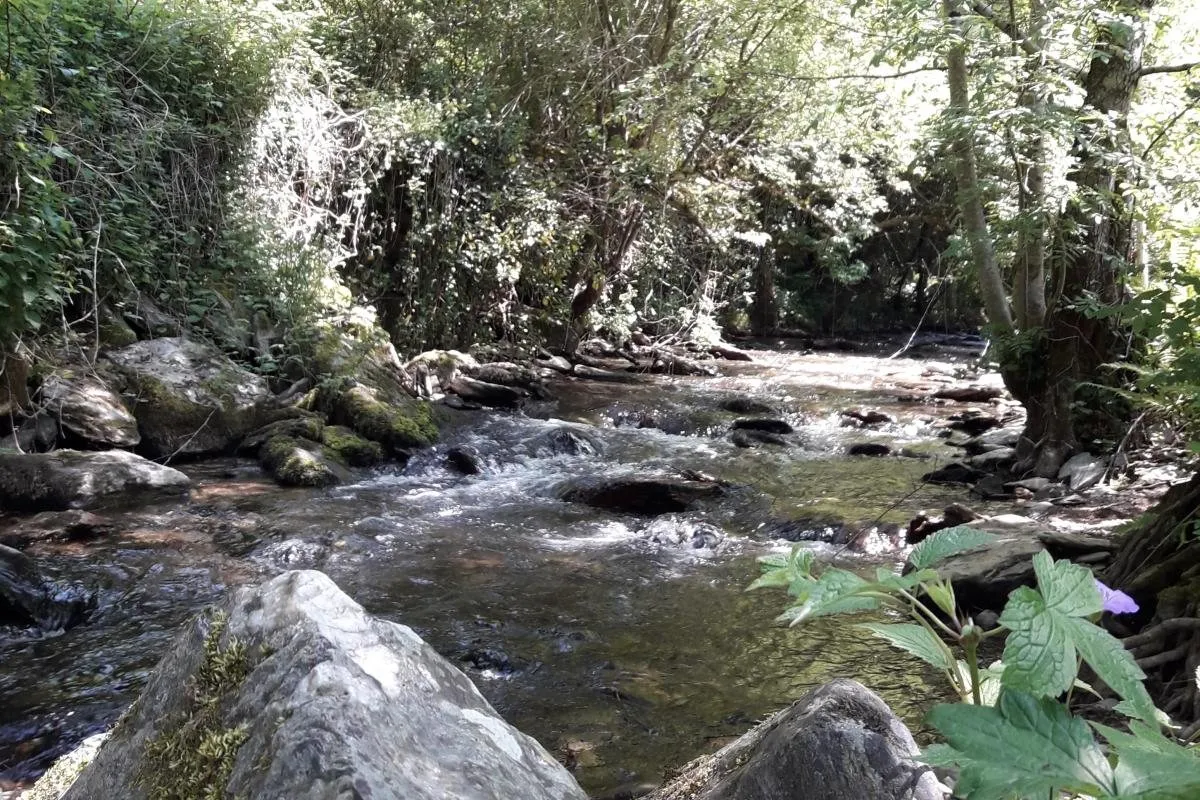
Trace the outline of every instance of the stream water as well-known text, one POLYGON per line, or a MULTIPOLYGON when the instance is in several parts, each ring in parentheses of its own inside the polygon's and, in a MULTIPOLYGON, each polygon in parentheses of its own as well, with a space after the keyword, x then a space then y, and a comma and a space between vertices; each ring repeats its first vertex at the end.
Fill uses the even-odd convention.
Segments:
MULTIPOLYGON (((780 521, 839 519, 904 523, 915 511, 962 499, 951 489, 919 486, 918 477, 951 453, 933 437, 931 407, 897 403, 897 382, 920 366, 861 357, 805 356, 764 350, 754 364, 725 365, 723 378, 656 378, 637 385, 562 383, 556 402, 518 414, 459 412, 443 444, 406 465, 375 471, 356 484, 325 490, 283 490, 264 480, 251 462, 217 461, 187 467, 197 482, 189 503, 143 508, 116 516, 120 532, 101 541, 30 551, 52 575, 101 588, 100 610, 89 623, 59 635, 11 634, 0 638, 0 779, 27 781, 83 737, 112 723, 136 694, 181 622, 232 587, 292 568, 321 568, 372 613, 409 625, 469 674, 504 717, 572 765, 583 788, 601 794, 630 783, 660 781, 666 771, 722 744, 815 685, 839 676, 857 678, 881 694, 915 728, 941 692, 939 677, 843 620, 821 620, 797 630, 770 624, 785 602, 783 594, 742 591, 757 573, 756 556, 791 546, 768 537, 780 521), (747 488, 721 510, 641 518, 600 511, 558 500, 563 485, 582 477, 669 475, 695 469, 747 488), (725 435, 735 415, 719 410, 719 401, 736 393, 772 403, 797 429, 790 448, 738 449, 725 435), (898 420, 879 432, 841 428, 838 411, 851 406, 881 409, 898 420), (847 458, 846 444, 874 440, 914 448, 929 457, 847 458), (472 447, 483 459, 483 474, 464 477, 445 464, 445 449, 456 444, 472 447), (590 437, 599 452, 561 453, 553 447, 554 435, 565 428, 590 437), (725 538, 719 546, 694 548, 691 534, 716 527, 725 538), (660 429, 635 427, 651 415, 660 429)), ((815 543, 830 557, 866 569, 902 559, 894 549, 869 556, 815 543)))

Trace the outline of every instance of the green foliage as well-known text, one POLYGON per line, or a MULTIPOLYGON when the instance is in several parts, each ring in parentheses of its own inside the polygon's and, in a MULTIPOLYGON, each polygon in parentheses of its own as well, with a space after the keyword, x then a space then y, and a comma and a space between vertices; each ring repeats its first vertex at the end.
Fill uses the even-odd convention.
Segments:
POLYGON ((224 800, 226 785, 232 772, 237 752, 248 736, 245 725, 229 728, 223 723, 223 701, 238 691, 252 667, 244 644, 232 639, 223 646, 221 642, 229 619, 219 612, 208 621, 209 628, 204 640, 202 661, 193 677, 189 704, 178 717, 161 721, 157 736, 148 743, 144 761, 140 767, 139 782, 145 789, 150 800, 224 800))
POLYGON ((1038 799, 1070 791, 1100 798, 1173 800, 1200 794, 1200 758, 1160 732, 1161 715, 1145 690, 1141 671, 1121 643, 1096 623, 1106 604, 1089 569, 1040 554, 1033 559, 1038 588, 1021 587, 1012 593, 996 628, 985 633, 957 608, 951 587, 932 569, 940 560, 990 541, 992 536, 964 525, 935 533, 910 553, 908 574, 898 576, 880 568, 873 580, 830 566, 816 574, 812 553, 797 547, 790 556, 762 558, 763 573, 750 588, 785 588, 797 600, 779 619, 795 624, 820 615, 883 608, 909 616, 908 623, 869 622, 861 627, 941 671, 960 697, 960 704, 938 705, 929 719, 948 743, 928 748, 925 761, 959 770, 955 796, 976 800, 1038 799), (1098 724, 1093 726, 1111 745, 1107 755, 1086 723, 1071 714, 1068 701, 1058 699, 1074 685, 1091 690, 1076 677, 1081 660, 1123 700, 1116 709, 1130 716, 1128 734, 1098 724), (1007 635, 1003 660, 983 669, 978 662, 980 642, 989 637, 1007 635))
POLYGON ((917 544, 909 554, 909 562, 915 569, 926 569, 949 557, 993 542, 997 536, 964 525, 945 529, 917 544))

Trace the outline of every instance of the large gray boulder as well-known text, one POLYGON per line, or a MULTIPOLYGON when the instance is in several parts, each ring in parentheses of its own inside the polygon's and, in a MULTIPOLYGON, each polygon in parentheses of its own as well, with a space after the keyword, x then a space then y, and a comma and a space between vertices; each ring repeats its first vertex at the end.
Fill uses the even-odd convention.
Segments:
POLYGON ((179 471, 150 461, 135 454, 119 450, 95 452, 59 450, 50 453, 32 454, 0 452, 0 510, 29 512, 91 508, 103 505, 128 504, 187 494, 191 480, 179 471))
POLYGON ((216 613, 202 616, 187 626, 152 675, 144 691, 64 798, 143 800, 182 786, 198 797, 218 796, 265 800, 342 800, 349 797, 376 800, 585 800, 586 796, 567 772, 539 744, 502 721, 467 678, 405 626, 372 618, 319 571, 287 572, 261 586, 237 590, 216 613))
POLYGON ((142 438, 142 448, 153 458, 208 455, 229 451, 248 433, 269 421, 272 396, 265 379, 244 369, 210 346, 179 337, 141 341, 108 353, 107 357, 122 378, 124 393, 131 398, 142 438))
POLYGON ((115 448, 133 448, 141 442, 137 421, 125 405, 124 401, 95 375, 64 370, 47 376, 40 389, 41 398, 47 408, 59 421, 63 429, 92 445, 115 448))
POLYGON ((807 800, 943 800, 944 795, 932 770, 911 760, 919 752, 909 731, 880 698, 855 681, 839 679, 813 690, 790 707, 778 713, 715 754, 693 761, 669 784, 649 795, 648 800, 775 800, 786 797, 807 800))

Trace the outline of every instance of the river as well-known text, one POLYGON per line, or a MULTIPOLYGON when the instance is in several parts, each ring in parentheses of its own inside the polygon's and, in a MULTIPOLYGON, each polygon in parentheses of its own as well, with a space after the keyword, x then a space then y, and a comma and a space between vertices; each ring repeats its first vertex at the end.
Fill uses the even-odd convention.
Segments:
MULTIPOLYGON (((771 625, 786 600, 782 594, 743 592, 757 573, 755 557, 791 546, 770 536, 782 527, 819 529, 823 520, 896 523, 963 497, 953 489, 920 485, 919 476, 953 454, 934 434, 943 408, 896 399, 931 373, 946 373, 955 363, 759 350, 754 364, 722 363, 722 378, 655 378, 633 385, 562 381, 554 387, 559 400, 514 413, 457 412, 442 444, 402 467, 382 467, 352 485, 323 490, 282 489, 264 480, 252 462, 221 460, 183 466, 196 480, 190 500, 113 514, 118 533, 95 542, 35 547, 30 551, 53 576, 101 588, 99 612, 86 624, 59 635, 10 632, 0 637, 0 778, 24 783, 86 735, 110 725, 135 696, 180 623, 232 587, 292 568, 322 569, 371 612, 410 626, 468 673, 503 716, 571 765, 584 788, 599 795, 627 784, 660 781, 668 771, 742 733, 757 720, 832 677, 855 677, 879 693, 919 732, 924 711, 945 694, 938 676, 843 619, 820 620, 797 630, 771 625), (563 486, 579 478, 670 475, 693 469, 743 487, 736 500, 715 510, 641 519, 560 501, 563 486), (737 448, 726 434, 735 415, 719 410, 721 399, 737 395, 771 403, 796 429, 789 447, 737 448), (896 419, 876 432, 843 427, 838 411, 850 407, 882 410, 896 419), (473 448, 485 467, 480 475, 462 476, 446 463, 445 450, 454 445, 473 448), (847 457, 845 446, 866 440, 911 448, 913 457, 847 457), (572 453, 555 446, 565 429, 596 446, 572 453)), ((855 568, 898 563, 904 556, 876 537, 874 555, 814 542, 824 556, 855 568)))

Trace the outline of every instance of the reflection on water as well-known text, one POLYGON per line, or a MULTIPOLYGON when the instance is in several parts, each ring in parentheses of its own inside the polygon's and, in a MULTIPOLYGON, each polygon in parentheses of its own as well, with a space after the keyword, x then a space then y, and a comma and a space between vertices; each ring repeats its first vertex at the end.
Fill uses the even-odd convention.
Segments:
POLYGON ((58 636, 13 635, 0 640, 0 776, 24 780, 42 770, 50 757, 111 722, 133 698, 183 619, 233 586, 292 568, 322 568, 371 612, 409 625, 469 673, 500 712, 559 756, 586 750, 576 772, 584 788, 601 793, 629 781, 658 781, 665 771, 719 745, 811 687, 835 677, 856 677, 877 691, 914 725, 940 693, 940 677, 883 645, 847 620, 819 620, 801 630, 772 627, 784 596, 741 591, 757 572, 753 557, 780 546, 756 538, 769 519, 832 515, 852 520, 905 519, 917 509, 945 504, 945 490, 927 489, 888 511, 930 465, 915 459, 850 459, 839 454, 848 440, 907 441, 928 436, 927 425, 911 415, 880 433, 849 432, 836 424, 839 408, 867 402, 878 408, 886 398, 851 394, 773 387, 774 397, 798 430, 789 449, 738 450, 721 433, 733 416, 713 409, 727 383, 660 381, 643 387, 575 385, 542 418, 466 414, 441 449, 420 455, 404 471, 384 470, 353 486, 321 491, 276 489, 228 464, 195 468, 200 486, 189 505, 143 510, 120 517, 121 533, 110 541, 40 556, 55 574, 102 588, 100 615, 91 623, 58 636), (644 536, 651 522, 562 503, 557 496, 571 478, 602 475, 667 475, 693 468, 752 488, 714 513, 673 515, 676 528, 715 523, 729 536, 718 550, 654 544, 644 536), (547 435, 566 425, 598 437, 604 454, 557 454, 546 446, 547 435), (445 447, 468 444, 483 458, 484 474, 463 478, 444 465, 445 447), (673 419, 679 434, 621 425, 632 413, 673 419))

